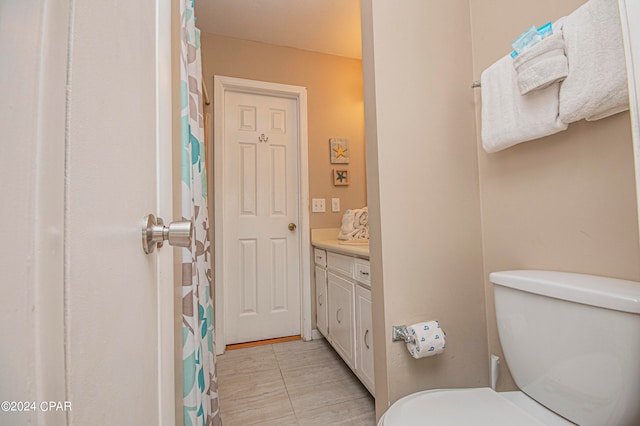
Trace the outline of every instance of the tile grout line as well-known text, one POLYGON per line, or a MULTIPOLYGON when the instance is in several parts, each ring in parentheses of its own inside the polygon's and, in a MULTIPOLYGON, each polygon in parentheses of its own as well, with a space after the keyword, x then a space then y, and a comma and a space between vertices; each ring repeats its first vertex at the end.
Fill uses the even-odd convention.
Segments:
MULTIPOLYGON (((303 413, 298 413, 293 405, 287 384, 287 381, 282 373, 282 367, 277 352, 276 355, 276 361, 285 385, 286 390, 297 422, 300 423, 299 415, 303 413)), ((360 400, 366 398, 366 394, 365 396, 349 398, 339 402, 334 402, 316 407, 320 409, 325 409, 349 402, 360 400)), ((348 371, 350 372, 349 378, 345 377, 327 382, 326 383, 336 384, 340 383, 349 382, 356 382, 364 388, 364 387, 355 376, 352 371, 348 371)), ((334 350, 331 348, 323 348, 323 349, 334 350)), ((340 358, 339 362, 343 362, 340 358)), ((366 393, 368 391, 365 389, 366 393)))
POLYGON ((296 420, 296 424, 300 425, 299 424, 299 421, 298 416, 291 400, 291 396, 290 396, 288 387, 287 386, 287 382, 282 372, 282 367, 279 360, 278 355, 272 347, 278 368, 281 378, 282 378, 285 389, 290 406, 296 420))

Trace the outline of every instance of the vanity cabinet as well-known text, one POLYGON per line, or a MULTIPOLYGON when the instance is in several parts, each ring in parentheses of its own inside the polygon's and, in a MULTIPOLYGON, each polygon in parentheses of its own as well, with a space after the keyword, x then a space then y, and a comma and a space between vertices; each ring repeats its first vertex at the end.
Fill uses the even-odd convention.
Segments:
POLYGON ((373 356, 372 318, 369 264, 368 260, 317 248, 314 248, 315 269, 317 328, 373 395, 374 391, 373 356))
POLYGON ((328 278, 327 282, 328 298, 329 322, 329 334, 331 343, 347 364, 352 369, 356 369, 355 360, 355 328, 354 299, 355 289, 353 283, 330 271, 327 274, 328 278))
POLYGON ((374 364, 373 349, 371 295, 371 291, 361 286, 356 286, 355 301, 356 327, 356 363, 358 376, 373 395, 374 383, 374 364))
POLYGON ((324 337, 328 339, 328 324, 327 320, 328 316, 327 305, 327 288, 326 251, 321 249, 315 248, 314 251, 315 275, 315 285, 316 317, 317 329, 324 337))
POLYGON ((316 297, 316 322, 318 331, 326 338, 328 338, 327 303, 327 269, 317 265, 316 264, 315 269, 316 297))

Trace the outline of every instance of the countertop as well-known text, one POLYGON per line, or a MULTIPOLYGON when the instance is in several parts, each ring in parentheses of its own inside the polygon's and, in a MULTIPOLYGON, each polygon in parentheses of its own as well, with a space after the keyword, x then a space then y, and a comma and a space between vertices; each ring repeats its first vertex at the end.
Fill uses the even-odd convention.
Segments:
POLYGON ((338 253, 363 258, 369 260, 369 245, 353 244, 346 243, 342 240, 338 240, 337 236, 339 232, 340 228, 320 228, 311 230, 311 240, 312 246, 338 253))

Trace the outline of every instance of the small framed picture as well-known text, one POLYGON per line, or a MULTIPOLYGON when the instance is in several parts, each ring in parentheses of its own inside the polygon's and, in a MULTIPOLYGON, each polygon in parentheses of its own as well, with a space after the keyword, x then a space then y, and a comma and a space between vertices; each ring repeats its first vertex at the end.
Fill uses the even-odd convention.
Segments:
POLYGON ((344 186, 349 185, 349 171, 346 169, 341 169, 335 168, 337 169, 333 169, 333 172, 334 186, 344 186))
POLYGON ((330 160, 332 164, 349 164, 349 154, 348 139, 340 138, 331 138, 330 141, 330 160))

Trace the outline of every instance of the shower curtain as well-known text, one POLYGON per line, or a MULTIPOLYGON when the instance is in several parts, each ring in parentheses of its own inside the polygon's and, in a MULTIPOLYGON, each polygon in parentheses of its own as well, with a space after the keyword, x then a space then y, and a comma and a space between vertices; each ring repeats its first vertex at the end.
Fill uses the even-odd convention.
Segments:
POLYGON ((195 26, 194 5, 193 0, 180 0, 181 36, 181 50, 180 54, 182 170, 181 187, 183 220, 192 220, 194 231, 191 247, 182 250, 182 345, 184 390, 183 395, 183 413, 185 426, 199 425, 208 426, 221 424, 218 402, 217 383, 215 364, 213 316, 213 305, 211 297, 211 267, 205 160, 204 155, 204 143, 202 91, 202 71, 200 43, 200 32, 195 26))

